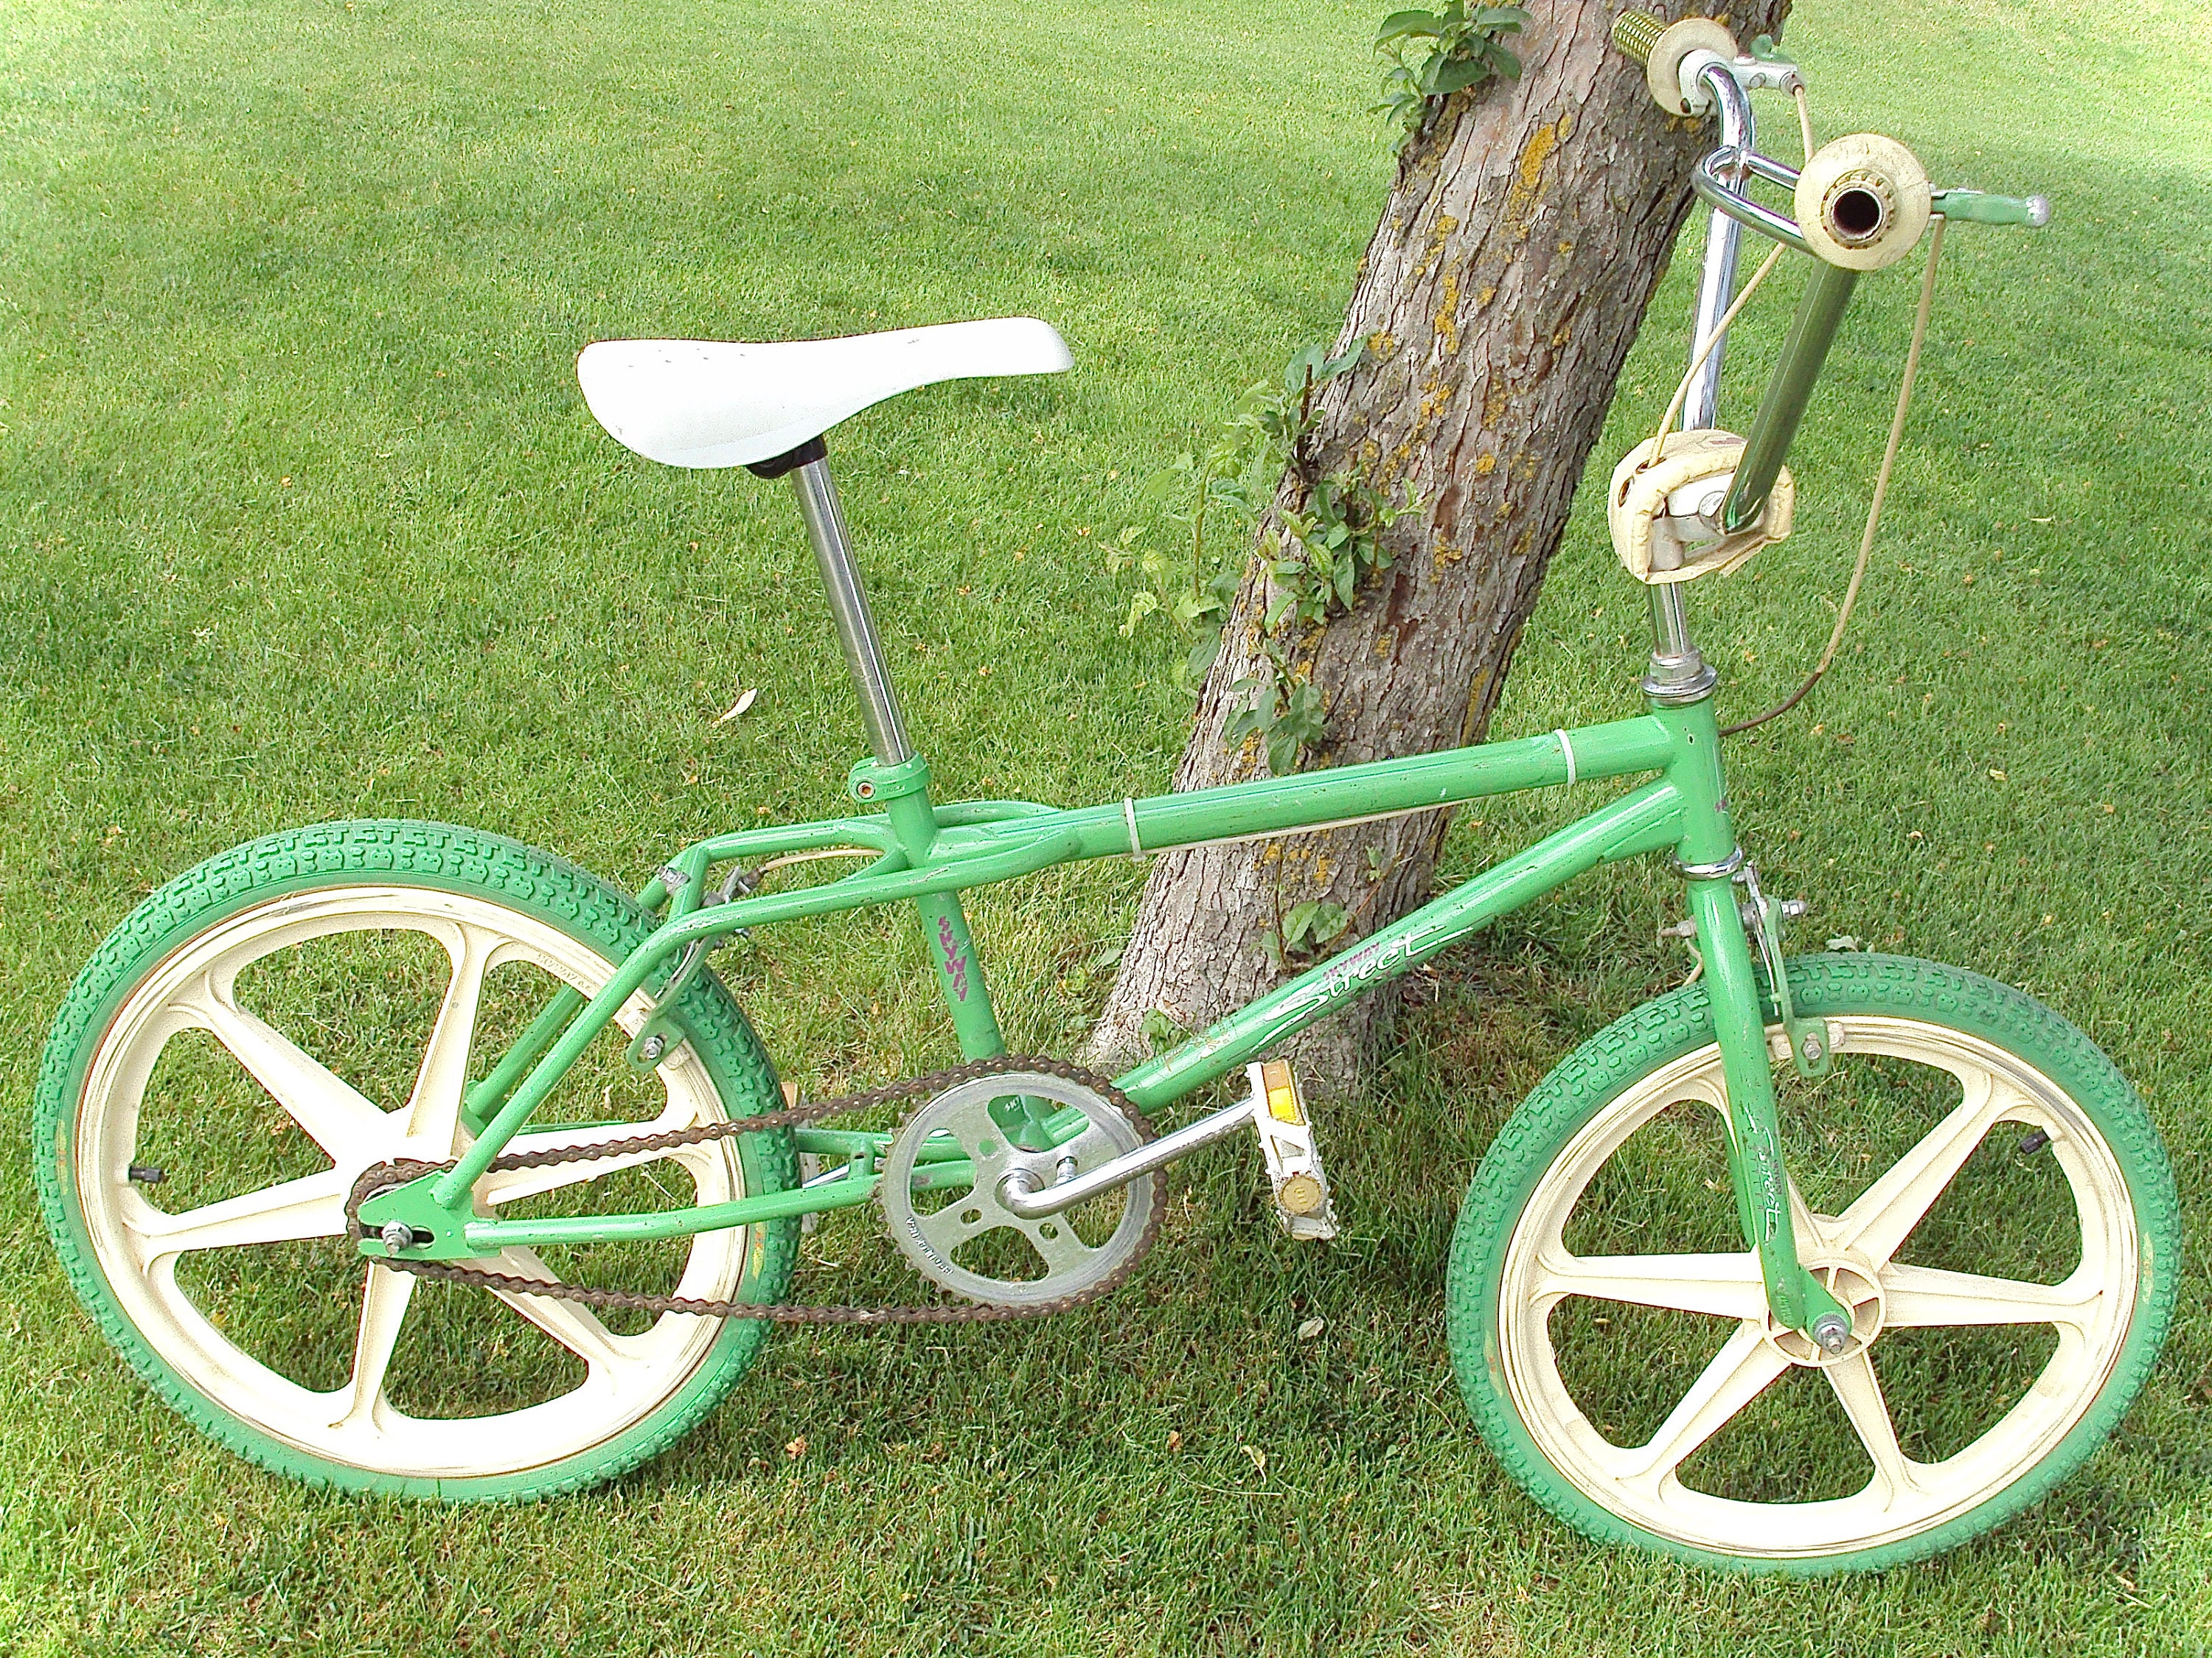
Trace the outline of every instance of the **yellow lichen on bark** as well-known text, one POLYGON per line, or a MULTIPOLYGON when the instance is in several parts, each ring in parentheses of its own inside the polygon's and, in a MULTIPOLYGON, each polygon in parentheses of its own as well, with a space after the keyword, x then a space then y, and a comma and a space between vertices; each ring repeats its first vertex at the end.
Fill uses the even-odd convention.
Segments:
POLYGON ((1505 207, 1505 216, 1516 240, 1525 239, 1540 197, 1543 167, 1569 126, 1570 117, 1562 115, 1557 122, 1540 125, 1532 134, 1520 157, 1505 207))

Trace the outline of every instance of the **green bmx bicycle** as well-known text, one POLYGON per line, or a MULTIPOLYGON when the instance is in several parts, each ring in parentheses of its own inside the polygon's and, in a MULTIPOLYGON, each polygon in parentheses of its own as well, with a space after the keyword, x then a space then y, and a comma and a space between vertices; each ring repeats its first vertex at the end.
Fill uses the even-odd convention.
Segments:
POLYGON ((213 858, 148 897, 100 948, 59 1011, 38 1084, 34 1163, 46 1216, 76 1291, 139 1375, 200 1429, 272 1470, 349 1490, 501 1500, 577 1491, 638 1465, 694 1426, 746 1370, 774 1322, 914 1322, 1040 1316, 1110 1293, 1162 1229, 1161 1169, 1205 1145, 1252 1135, 1280 1223, 1301 1239, 1333 1235, 1339 1201, 1280 1044, 1303 1029, 1601 862, 1658 854, 1682 877, 1701 977, 1634 1011, 1565 1057, 1496 1137, 1467 1196, 1449 1259, 1448 1332, 1462 1388, 1486 1442, 1534 1498, 1583 1532, 1710 1563, 1805 1573, 1886 1564, 1948 1547, 2021 1510, 2091 1455, 2145 1381, 2168 1322, 2181 1259, 2172 1175, 2142 1102, 2083 1034, 2027 996, 1963 970, 1856 951, 1784 958, 1783 921, 1730 828, 1714 683, 1685 623, 1684 588, 1787 532, 1791 486, 1783 459, 1856 281, 1918 245, 1931 218, 2039 224, 2044 204, 1931 188, 1908 152, 1886 138, 1842 139, 1793 169, 1758 152, 1748 93, 1802 85, 1771 50, 1743 56, 1717 24, 1626 15, 1616 32, 1668 111, 1711 117, 1718 140, 1695 179, 1711 215, 1680 430, 1632 453, 1608 497, 1616 550, 1650 591, 1656 638, 1637 717, 1437 753, 1066 811, 1018 800, 938 803, 901 712, 848 547, 822 434, 854 411, 927 382, 1067 368, 1066 348, 1043 322, 1007 319, 802 344, 598 343, 579 362, 586 399, 616 438, 653 460, 791 478, 866 725, 848 816, 719 835, 677 852, 634 899, 552 854, 434 823, 342 822, 271 835, 213 858), (1121 1077, 1006 1052, 961 895, 1073 860, 1148 854, 1619 778, 1628 792, 1121 1077), (837 1099, 798 1100, 708 962, 731 934, 874 906, 912 905, 966 1063, 837 1099), (1809 284, 1747 437, 1716 429, 1716 392, 1745 228, 1813 257, 1809 284), (808 1217, 875 1204, 903 1260, 946 1293, 884 1306, 794 1306, 785 1299, 808 1217), (1147 1118, 1220 1082, 1196 1115, 1161 1134, 1147 1118))

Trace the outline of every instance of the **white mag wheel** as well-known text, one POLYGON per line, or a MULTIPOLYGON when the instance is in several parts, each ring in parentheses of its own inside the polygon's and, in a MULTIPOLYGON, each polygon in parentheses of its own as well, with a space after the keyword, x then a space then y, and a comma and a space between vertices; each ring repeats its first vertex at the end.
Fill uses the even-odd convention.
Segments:
POLYGON ((1768 1315, 1757 1260, 1737 1231, 1725 1157, 1725 1092, 1702 986, 1641 1008, 1570 1056, 1502 1133, 1469 1194, 1453 1248, 1449 1312, 1460 1378, 1488 1440, 1532 1494, 1585 1532, 1702 1559, 1803 1572, 1887 1564, 1953 1546, 2033 1501, 2096 1447, 2142 1382, 2163 1336, 2179 1266, 2179 1227, 2170 1170, 2139 1100, 2085 1038, 2045 1007, 1973 975, 1896 958, 1838 957, 1791 964, 1797 1008, 1828 1022, 1837 1074, 1809 1087, 1779 1064, 1800 1254, 1854 1315, 1850 1341, 1832 1360, 1768 1315))
MULTIPOLYGON (((427 825, 367 824, 280 836, 225 857, 267 868, 269 847, 319 834, 384 848, 397 829, 416 833, 397 875, 305 885, 296 874, 259 897, 196 870, 141 908, 175 925, 149 950, 128 922, 88 970, 58 1024, 41 1088, 42 1173, 50 1222, 84 1297, 137 1367, 199 1424, 265 1464, 313 1480, 380 1489, 514 1497, 593 1482, 653 1454, 720 1397, 757 1345, 761 1328, 684 1315, 605 1315, 560 1299, 434 1283, 362 1260, 343 1236, 345 1198, 362 1169, 393 1159, 447 1160, 471 1143, 462 1097, 558 990, 599 990, 640 920, 629 902, 574 869, 498 839, 427 825)), ((623 1035, 605 1034, 510 1151, 584 1145, 722 1121, 781 1102, 749 1029, 717 986, 687 999, 689 1036, 647 1078, 625 1070, 623 1035)), ((787 1183, 775 1157, 724 1141, 618 1160, 487 1175, 475 1190, 479 1215, 550 1215, 723 1202, 756 1188, 787 1183)), ((775 1298, 789 1243, 755 1229, 706 1233, 671 1244, 510 1250, 479 1264, 496 1272, 704 1297, 775 1298)), ((617 1022, 634 1033, 649 1006, 640 995, 617 1022)))

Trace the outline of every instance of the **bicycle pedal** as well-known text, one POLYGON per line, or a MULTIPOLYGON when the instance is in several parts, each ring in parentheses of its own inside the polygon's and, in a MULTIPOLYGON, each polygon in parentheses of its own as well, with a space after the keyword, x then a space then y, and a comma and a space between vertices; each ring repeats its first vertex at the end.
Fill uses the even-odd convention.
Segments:
POLYGON ((1290 1237, 1304 1241, 1326 1241, 1337 1236, 1338 1225, 1311 1123, 1297 1089, 1292 1069, 1288 1061, 1276 1060, 1248 1065, 1248 1076, 1253 1090, 1253 1121, 1267 1173, 1278 1221, 1290 1237))

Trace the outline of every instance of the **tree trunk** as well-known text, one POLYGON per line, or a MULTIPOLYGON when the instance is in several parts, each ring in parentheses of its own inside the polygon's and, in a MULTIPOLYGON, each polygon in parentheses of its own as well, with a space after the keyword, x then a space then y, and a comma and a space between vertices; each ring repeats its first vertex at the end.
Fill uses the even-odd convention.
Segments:
MULTIPOLYGON (((1690 169, 1706 143, 1698 124, 1668 119, 1653 106, 1639 68, 1609 44, 1611 6, 1564 3, 1540 9, 1515 41, 1522 76, 1457 95, 1406 149, 1386 209, 1363 262, 1336 350, 1365 339, 1373 361, 1322 387, 1315 447, 1325 471, 1360 464, 1389 496, 1410 485, 1421 506, 1381 532, 1395 562, 1361 590, 1349 611, 1286 642, 1291 666, 1320 691, 1327 732, 1303 759, 1306 768, 1414 754, 1481 740, 1629 349, 1688 206, 1690 169)), ((1290 906, 1310 898, 1340 906, 1350 918, 1340 950, 1425 901, 1449 814, 1440 811, 1258 842, 1199 847, 1158 858, 1091 1051, 1104 1063, 1142 1055, 1146 1016, 1157 1009, 1185 1029, 1208 1023, 1286 977, 1261 944, 1290 906)), ((1261 628, 1273 591, 1255 558, 1205 683, 1174 787, 1180 792, 1264 775, 1267 759, 1257 741, 1227 745, 1223 731, 1252 698, 1231 688, 1262 668, 1261 628)), ((1327 1085, 1349 1083, 1388 1021, 1386 998, 1371 995, 1304 1035, 1299 1055, 1327 1085)), ((1790 0, 1756 0, 1732 23, 1744 39, 1777 29, 1790 0)), ((1270 516, 1298 503, 1297 480, 1286 475, 1270 516)))

